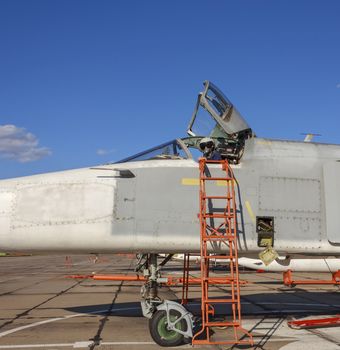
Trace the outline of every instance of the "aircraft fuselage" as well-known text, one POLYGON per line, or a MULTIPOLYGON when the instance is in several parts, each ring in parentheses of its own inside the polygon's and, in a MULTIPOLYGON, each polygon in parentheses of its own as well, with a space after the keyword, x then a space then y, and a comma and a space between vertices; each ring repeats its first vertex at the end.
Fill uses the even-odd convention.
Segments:
MULTIPOLYGON (((15 250, 26 251, 100 252, 153 252, 172 253, 199 252, 200 246, 198 213, 199 209, 198 163, 192 159, 157 159, 116 164, 38 175, 0 181, 0 250, 5 251, 15 250), (126 176, 123 169, 128 169, 132 176, 126 176)), ((280 141, 258 138, 249 138, 245 143, 244 154, 238 165, 232 165, 235 174, 238 217, 239 250, 245 255, 264 250, 259 245, 258 219, 273 218, 273 246, 278 252, 323 255, 340 255, 340 146, 311 143, 280 141)), ((219 193, 224 189, 223 183, 216 182, 213 190, 219 193)))

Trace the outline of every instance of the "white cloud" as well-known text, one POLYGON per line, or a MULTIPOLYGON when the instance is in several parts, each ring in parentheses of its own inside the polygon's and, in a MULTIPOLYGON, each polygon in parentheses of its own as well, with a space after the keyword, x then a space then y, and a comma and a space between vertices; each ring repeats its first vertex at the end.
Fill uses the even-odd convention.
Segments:
POLYGON ((114 149, 110 150, 104 149, 97 149, 96 153, 98 154, 96 155, 102 156, 114 153, 115 151, 114 149))
POLYGON ((18 126, 7 124, 9 125, 0 125, 0 157, 15 160, 23 163, 37 160, 47 156, 51 155, 51 151, 45 147, 39 147, 39 141, 36 136, 26 130, 27 129, 16 127, 18 126))
POLYGON ((336 88, 340 88, 340 84, 339 82, 336 86, 336 88))

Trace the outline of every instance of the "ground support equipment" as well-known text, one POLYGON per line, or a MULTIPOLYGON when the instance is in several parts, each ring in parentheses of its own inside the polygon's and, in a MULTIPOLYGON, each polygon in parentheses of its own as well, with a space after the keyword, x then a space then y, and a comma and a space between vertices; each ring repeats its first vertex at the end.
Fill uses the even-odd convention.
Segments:
POLYGON ((340 285, 340 270, 337 271, 332 273, 332 279, 328 280, 315 280, 311 279, 305 280, 297 280, 293 279, 293 272, 290 270, 286 270, 288 271, 283 272, 283 281, 284 285, 288 286, 303 285, 340 285))
MULTIPOLYGON (((145 283, 148 279, 147 277, 136 274, 137 275, 124 275, 120 274, 114 275, 99 275, 94 274, 90 275, 67 275, 66 278, 81 279, 89 279, 101 281, 122 281, 137 282, 141 282, 145 283)), ((189 284, 190 285, 201 285, 201 277, 188 277, 185 281, 183 277, 167 276, 163 276, 157 280, 160 285, 173 286, 183 286, 187 289, 185 285, 189 284)), ((226 284, 225 278, 219 277, 212 277, 210 279, 212 283, 218 285, 222 284, 226 284)), ((244 285, 250 283, 244 280, 239 280, 240 284, 244 285)))
POLYGON ((240 287, 238 261, 237 234, 237 212, 235 194, 235 178, 227 160, 208 160, 201 157, 199 161, 200 173, 200 233, 201 247, 200 251, 201 273, 201 329, 193 335, 192 345, 213 344, 253 344, 253 339, 250 333, 241 327, 240 287), (223 278, 223 288, 228 294, 225 298, 214 297, 213 292, 214 283, 213 278, 209 276, 210 270, 210 264, 212 259, 224 260, 229 266, 223 278), (223 182, 224 192, 222 196, 216 186, 216 182, 223 182), (218 339, 218 333, 212 337, 213 332, 223 329, 222 339, 218 339), (217 320, 215 316, 217 309, 222 320, 217 320))
POLYGON ((290 328, 297 329, 309 329, 316 328, 329 327, 340 326, 340 315, 335 316, 337 317, 333 317, 321 318, 313 319, 295 320, 287 322, 287 323, 290 328))

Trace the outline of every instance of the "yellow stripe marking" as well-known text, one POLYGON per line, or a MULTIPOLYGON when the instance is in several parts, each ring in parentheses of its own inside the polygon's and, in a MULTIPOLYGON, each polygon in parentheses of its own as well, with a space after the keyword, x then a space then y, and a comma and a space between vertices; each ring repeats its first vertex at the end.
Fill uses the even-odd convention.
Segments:
MULTIPOLYGON (((200 180, 197 178, 182 178, 181 180, 181 184, 187 186, 199 186, 199 184, 200 180)), ((227 186, 228 181, 226 180, 217 180, 216 182, 215 180, 215 185, 218 186, 227 186)), ((236 180, 232 180, 234 181, 234 185, 236 185, 236 180)))
POLYGON ((249 201, 245 201, 245 205, 249 215, 253 223, 255 224, 256 220, 255 221, 255 216, 253 212, 249 201))
POLYGON ((197 178, 182 178, 181 183, 182 185, 191 186, 198 186, 199 184, 199 179, 197 178))
MULTIPOLYGON (((227 180, 217 180, 216 182, 216 186, 227 186, 228 182, 227 180)), ((236 180, 232 180, 234 181, 234 185, 236 185, 236 180)), ((231 181, 230 179, 229 181, 231 181)))

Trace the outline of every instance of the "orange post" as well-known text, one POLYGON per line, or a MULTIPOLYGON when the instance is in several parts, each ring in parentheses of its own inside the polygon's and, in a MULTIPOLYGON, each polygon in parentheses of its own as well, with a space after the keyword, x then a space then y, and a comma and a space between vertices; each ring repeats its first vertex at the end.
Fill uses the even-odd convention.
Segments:
POLYGON ((184 255, 183 268, 183 276, 182 293, 182 297, 181 304, 184 305, 188 303, 188 293, 189 281, 190 261, 190 254, 186 254, 184 255))

